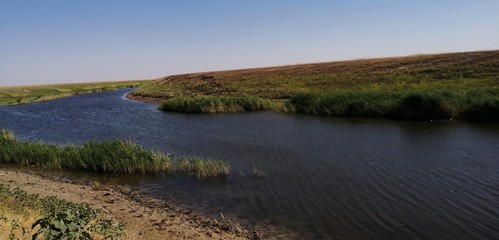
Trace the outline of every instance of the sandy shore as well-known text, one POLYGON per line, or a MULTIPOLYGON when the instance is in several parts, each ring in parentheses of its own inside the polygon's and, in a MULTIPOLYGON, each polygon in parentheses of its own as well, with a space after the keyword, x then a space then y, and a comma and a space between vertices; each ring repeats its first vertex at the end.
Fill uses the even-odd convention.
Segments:
POLYGON ((144 197, 132 190, 117 186, 95 186, 74 180, 62 179, 46 174, 21 170, 0 170, 0 182, 11 187, 17 187, 31 194, 38 194, 43 197, 48 196, 53 196, 73 202, 86 203, 95 208, 100 208, 107 218, 124 223, 126 228, 124 239, 260 239, 259 234, 255 232, 250 233, 228 219, 221 218, 217 220, 197 215, 189 211, 183 210, 169 204, 144 197))

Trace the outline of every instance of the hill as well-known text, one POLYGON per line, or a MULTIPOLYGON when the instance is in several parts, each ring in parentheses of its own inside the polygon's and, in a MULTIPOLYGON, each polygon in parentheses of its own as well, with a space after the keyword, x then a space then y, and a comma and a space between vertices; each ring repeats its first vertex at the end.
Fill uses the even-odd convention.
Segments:
POLYGON ((373 59, 307 64, 261 68, 184 74, 162 77, 140 87, 133 93, 133 97, 142 97, 160 100, 181 96, 255 96, 273 99, 287 99, 299 93, 308 92, 325 92, 341 90, 381 89, 400 90, 411 88, 447 88, 451 87, 460 88, 497 86, 499 71, 499 51, 484 51, 480 52, 473 52, 412 56, 406 57, 373 59))

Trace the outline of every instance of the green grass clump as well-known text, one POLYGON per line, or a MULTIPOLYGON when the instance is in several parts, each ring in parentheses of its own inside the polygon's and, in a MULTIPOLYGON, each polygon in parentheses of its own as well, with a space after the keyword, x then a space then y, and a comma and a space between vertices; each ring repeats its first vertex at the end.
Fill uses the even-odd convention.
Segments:
POLYGON ((467 107, 460 113, 460 118, 470 121, 483 122, 499 122, 499 91, 490 90, 491 94, 479 94, 477 93, 468 95, 465 103, 463 104, 467 107))
POLYGON ((2 130, 0 138, 0 162, 5 163, 14 163, 22 165, 28 165, 53 169, 62 169, 92 171, 99 173, 145 173, 168 172, 172 171, 172 162, 170 156, 161 153, 150 151, 136 144, 126 141, 106 141, 98 143, 94 142, 88 142, 80 146, 61 146, 32 142, 24 142, 13 139, 9 131, 2 130))
MULTIPOLYGON (((12 212, 23 215, 33 213, 33 211, 41 213, 39 218, 32 223, 31 229, 26 228, 15 219, 12 219, 13 222, 10 237, 15 236, 16 231, 19 239, 24 239, 30 235, 32 239, 40 239, 39 237, 46 239, 92 239, 96 237, 100 239, 116 239, 121 237, 124 233, 123 225, 114 223, 112 220, 106 219, 101 215, 101 210, 92 208, 88 204, 80 203, 74 203, 59 199, 53 196, 42 198, 34 194, 29 194, 17 188, 12 190, 6 186, 0 183, 0 200, 2 203, 1 207, 3 211, 12 212), (21 228, 21 231, 17 231, 17 228, 21 228)), ((3 220, 10 220, 6 218, 3 220)))
POLYGON ((177 170, 184 173, 195 176, 199 178, 207 178, 215 176, 218 177, 223 177, 228 175, 230 171, 230 166, 226 162, 220 161, 205 160, 195 157, 191 157, 189 158, 185 158, 181 159, 177 166, 177 170))
POLYGON ((230 168, 226 163, 218 161, 203 160, 199 158, 189 160, 192 164, 191 168, 186 166, 182 158, 177 159, 171 154, 166 154, 149 150, 132 142, 115 140, 111 141, 95 142, 87 142, 80 146, 69 145, 67 146, 61 146, 32 142, 23 142, 16 139, 12 132, 5 130, 0 130, 0 163, 9 163, 27 166, 33 166, 51 169, 62 169, 91 171, 99 173, 172 173, 174 172, 195 175, 201 178, 216 177, 224 176, 228 175, 230 168))
POLYGON ((416 90, 394 91, 343 91, 324 93, 308 93, 298 94, 290 99, 286 106, 293 111, 311 114, 350 117, 382 117, 398 119, 424 120, 448 119, 453 118, 474 121, 499 121, 499 87, 486 89, 482 88, 478 89, 462 90, 455 89, 451 90, 416 90))
POLYGON ((194 113, 212 113, 235 112, 255 111, 272 109, 273 105, 271 100, 255 97, 215 97, 203 96, 201 97, 179 97, 170 99, 163 102, 159 105, 159 109, 163 110, 172 111, 194 113))

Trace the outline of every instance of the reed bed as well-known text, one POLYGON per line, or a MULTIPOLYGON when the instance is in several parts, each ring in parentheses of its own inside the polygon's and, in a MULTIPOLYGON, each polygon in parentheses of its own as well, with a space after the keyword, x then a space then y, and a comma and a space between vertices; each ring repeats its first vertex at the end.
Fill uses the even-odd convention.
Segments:
POLYGON ((178 165, 177 170, 183 173, 198 177, 199 178, 208 178, 213 175, 228 175, 230 171, 230 165, 225 162, 221 161, 211 160, 207 160, 201 159, 197 157, 191 157, 189 158, 184 158, 179 161, 178 165))
POLYGON ((159 109, 169 111, 196 113, 213 113, 236 112, 255 111, 273 109, 273 104, 271 100, 257 97, 220 97, 202 96, 200 97, 179 97, 166 100, 159 105, 159 109))
POLYGON ((348 117, 382 117, 398 119, 423 120, 452 119, 451 118, 473 121, 499 121, 499 88, 460 90, 417 90, 395 91, 343 91, 324 93, 308 93, 298 94, 291 98, 286 105, 287 110, 318 115, 324 115, 348 117))
POLYGON ((172 154, 167 154, 149 150, 141 146, 129 141, 116 140, 99 142, 87 142, 80 146, 71 145, 63 146, 33 142, 24 142, 17 139, 11 131, 5 130, 0 130, 0 163, 16 164, 26 166, 33 166, 50 169, 61 169, 90 171, 98 173, 176 173, 192 175, 201 178, 223 177, 229 174, 230 168, 228 164, 220 161, 205 160, 198 158, 189 159, 190 166, 186 165, 184 158, 177 158, 172 154))

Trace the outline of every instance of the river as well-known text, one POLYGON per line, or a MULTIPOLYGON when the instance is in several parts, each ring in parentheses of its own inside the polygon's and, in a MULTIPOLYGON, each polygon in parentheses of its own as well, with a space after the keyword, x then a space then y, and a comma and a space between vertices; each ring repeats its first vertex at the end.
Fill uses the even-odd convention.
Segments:
MULTIPOLYGON (((215 217, 220 213, 249 228, 255 228, 269 238, 326 239, 484 239, 499 238, 499 124, 478 124, 455 121, 441 122, 403 122, 380 119, 353 119, 285 114, 269 112, 226 114, 189 114, 164 112, 156 109, 156 104, 144 103, 126 99, 124 95, 132 89, 83 95, 25 105, 0 107, 0 127, 12 130, 19 139, 59 144, 80 144, 89 140, 128 139, 152 149, 186 155, 228 161, 232 167, 232 173, 225 179, 201 181, 184 176, 138 175, 131 177, 115 176, 115 181, 133 185, 145 194, 172 202, 199 213, 215 217), (259 178, 251 175, 255 169, 264 175, 259 178)), ((79 177, 110 178, 91 174, 74 174, 79 177)))

